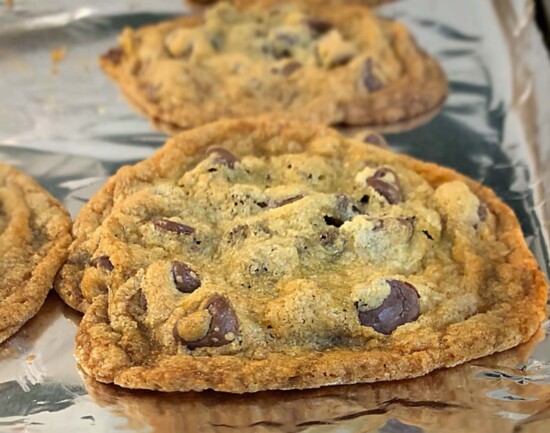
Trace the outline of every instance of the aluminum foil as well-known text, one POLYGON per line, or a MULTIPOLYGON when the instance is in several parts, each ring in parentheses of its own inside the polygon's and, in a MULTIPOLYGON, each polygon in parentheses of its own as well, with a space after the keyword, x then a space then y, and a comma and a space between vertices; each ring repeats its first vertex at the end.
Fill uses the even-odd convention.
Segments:
MULTIPOLYGON (((79 372, 72 354, 74 334, 81 316, 66 307, 53 292, 41 312, 0 348, 0 431, 49 432, 197 432, 420 433, 424 432, 543 433, 550 431, 550 339, 545 336, 549 323, 531 342, 505 353, 416 379, 394 383, 332 387, 300 392, 271 392, 240 396, 209 392, 164 395, 159 393, 127 391, 95 382, 79 372)), ((145 119, 134 113, 97 66, 97 56, 111 46, 123 26, 138 26, 188 12, 180 0, 130 0, 86 2, 82 0, 16 0, 12 7, 0 4, 0 158, 29 173, 67 206, 73 216, 116 169, 149 156, 166 138, 153 130, 145 119)), ((451 94, 442 112, 429 124, 408 133, 388 135, 392 149, 452 167, 494 188, 516 211, 529 244, 547 274, 550 267, 548 249, 549 210, 543 190, 550 191, 550 64, 532 19, 533 3, 527 0, 402 0, 384 6, 380 13, 406 22, 422 45, 440 60, 449 77, 451 94)))

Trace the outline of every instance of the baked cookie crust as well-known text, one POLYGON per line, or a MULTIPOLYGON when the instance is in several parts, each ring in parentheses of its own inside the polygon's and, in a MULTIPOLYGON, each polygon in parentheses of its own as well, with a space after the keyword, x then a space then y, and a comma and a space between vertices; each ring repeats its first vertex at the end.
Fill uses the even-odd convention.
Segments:
MULTIPOLYGON (((213 123, 178 135, 147 161, 120 170, 84 208, 76 221, 70 259, 60 273, 57 290, 78 292, 79 308, 88 307, 77 334, 75 354, 83 370, 101 382, 163 391, 214 390, 239 393, 273 389, 293 389, 410 378, 511 348, 531 338, 544 318, 547 290, 545 279, 526 245, 515 215, 491 190, 451 170, 340 136, 331 129, 304 123, 268 118, 213 123), (219 230, 229 246, 242 230, 229 230, 225 219, 208 229, 189 216, 201 208, 200 200, 187 208, 184 197, 171 195, 185 191, 193 197, 190 179, 221 183, 214 191, 223 191, 223 179, 251 175, 268 160, 275 166, 286 157, 291 162, 288 176, 305 176, 302 186, 318 180, 315 188, 284 197, 291 190, 272 187, 266 206, 251 192, 266 240, 253 247, 273 246, 282 229, 270 224, 281 220, 299 233, 284 232, 285 242, 265 257, 260 247, 251 256, 248 241, 234 246, 236 254, 225 254, 221 245, 214 256, 228 259, 208 267, 202 255, 212 245, 208 230, 219 230), (331 234, 319 238, 334 255, 307 273, 304 257, 323 255, 320 245, 302 242, 319 208, 331 234), (364 203, 343 186, 351 201, 325 197, 340 197, 330 185, 347 185, 350 179, 371 197, 364 203), (277 262, 269 258, 283 258, 283 272, 277 275, 277 262), (364 255, 359 263, 345 258, 359 252, 364 255), (264 256, 265 274, 255 260, 264 256), (347 169, 331 172, 325 164, 347 169), (221 284, 217 274, 224 275, 228 284, 221 284), (339 263, 352 272, 343 275, 339 263), (329 268, 335 278, 323 278, 329 268), (293 244, 291 253, 281 251, 293 244), (343 214, 329 213, 344 208, 343 214)), ((243 214, 234 214, 234 223, 242 222, 243 214)), ((241 209, 235 190, 235 208, 241 209)))
POLYGON ((56 273, 66 258, 67 248, 71 242, 71 218, 63 206, 31 178, 8 165, 0 162, 0 273, 2 277, 0 281, 0 342, 3 342, 19 330, 23 324, 36 314, 44 302, 53 282, 56 273))
POLYGON ((110 50, 100 58, 100 66, 117 83, 132 105, 149 118, 157 128, 171 133, 190 128, 223 118, 238 118, 261 114, 274 114, 292 119, 332 125, 363 125, 379 131, 398 131, 413 128, 431 119, 443 105, 448 89, 446 76, 439 63, 420 48, 404 24, 376 17, 364 6, 348 4, 337 7, 296 3, 282 5, 278 2, 261 1, 240 9, 224 2, 206 11, 203 17, 189 16, 138 29, 125 29, 119 39, 120 46, 110 50))
MULTIPOLYGON (((441 370, 420 378, 410 380, 363 385, 342 386, 291 392, 265 392, 230 398, 220 393, 175 393, 163 395, 156 393, 141 393, 114 386, 99 383, 89 376, 82 374, 86 389, 96 403, 103 407, 120 406, 128 419, 140 420, 157 431, 171 431, 175 425, 187 433, 200 432, 215 432, 219 424, 242 429, 260 421, 274 421, 291 431, 302 425, 324 425, 337 422, 342 428, 362 416, 361 429, 371 420, 370 430, 376 430, 382 423, 379 416, 385 410, 384 417, 425 428, 432 424, 434 429, 453 428, 460 424, 466 431, 491 431, 495 424, 494 418, 486 417, 487 425, 479 425, 483 420, 476 410, 475 399, 495 390, 495 382, 474 377, 488 368, 501 370, 515 367, 526 360, 535 345, 533 339, 519 347, 450 369, 441 370), (444 426, 440 418, 446 419, 444 426)), ((535 413, 544 408, 545 388, 531 384, 528 395, 539 397, 539 405, 529 413, 535 413)), ((521 413, 522 402, 501 402, 500 407, 521 413)), ((512 382, 510 393, 525 391, 525 386, 512 382)))

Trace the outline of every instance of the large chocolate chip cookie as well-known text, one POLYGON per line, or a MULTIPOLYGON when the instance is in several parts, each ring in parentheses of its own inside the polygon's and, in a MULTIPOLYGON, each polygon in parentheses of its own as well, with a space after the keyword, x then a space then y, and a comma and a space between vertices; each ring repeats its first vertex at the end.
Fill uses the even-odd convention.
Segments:
POLYGON ((409 378, 512 347, 532 336, 545 316, 546 283, 525 243, 514 213, 485 187, 449 169, 415 160, 357 140, 347 139, 324 127, 271 118, 217 122, 177 135, 149 159, 120 171, 84 208, 76 221, 75 238, 67 264, 58 275, 58 290, 69 301, 79 298, 78 308, 87 309, 77 336, 76 355, 81 366, 96 379, 128 387, 173 391, 212 389, 234 392, 295 388, 409 378))

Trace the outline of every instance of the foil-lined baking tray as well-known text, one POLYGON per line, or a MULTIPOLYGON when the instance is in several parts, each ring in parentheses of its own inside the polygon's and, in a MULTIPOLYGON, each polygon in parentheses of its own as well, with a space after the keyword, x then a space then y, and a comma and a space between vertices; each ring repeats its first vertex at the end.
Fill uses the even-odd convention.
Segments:
MULTIPOLYGON (((455 368, 439 371, 422 378, 394 383, 332 387, 299 392, 270 392, 239 396, 209 392, 177 394, 135 392, 96 383, 79 372, 72 354, 73 340, 80 316, 67 307, 52 293, 40 313, 0 348, 0 432, 193 432, 437 433, 546 433, 550 431, 550 340, 546 335, 548 322, 534 339, 521 347, 455 368)), ((27 171, 67 206, 73 216, 116 169, 149 156, 166 138, 153 130, 147 121, 133 112, 114 86, 98 69, 97 56, 115 43, 116 36, 124 26, 137 26, 165 19, 176 14, 189 13, 180 0, 127 0, 86 2, 82 0, 16 0, 12 6, 0 4, 0 159, 27 171)), ((533 21, 533 3, 527 0, 402 0, 381 7, 381 14, 404 21, 424 47, 441 61, 450 80, 450 96, 443 110, 432 122, 411 132, 388 135, 392 149, 452 167, 494 188, 516 211, 528 243, 547 275, 550 268, 548 249, 549 208, 550 170, 550 64, 533 21)))

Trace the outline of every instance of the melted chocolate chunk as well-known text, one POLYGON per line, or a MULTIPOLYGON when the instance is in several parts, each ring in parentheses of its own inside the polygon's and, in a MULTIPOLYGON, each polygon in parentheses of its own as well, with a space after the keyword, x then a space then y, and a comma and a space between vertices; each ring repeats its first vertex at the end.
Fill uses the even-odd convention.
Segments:
POLYGON ((89 261, 89 265, 96 268, 101 269, 108 271, 113 271, 114 267, 110 260, 111 259, 107 256, 101 256, 93 258, 89 261))
POLYGON ((213 163, 220 165, 226 166, 233 169, 236 163, 241 160, 236 156, 227 150, 222 148, 212 148, 207 151, 207 156, 214 155, 217 156, 213 159, 213 163))
POLYGON ((398 203, 402 201, 402 196, 400 190, 396 187, 380 179, 374 178, 367 179, 367 184, 370 186, 385 198, 389 204, 394 204, 398 203))
POLYGON ((305 24, 312 30, 320 34, 326 33, 328 31, 333 27, 331 23, 325 20, 324 20, 317 18, 313 18, 313 17, 305 20, 305 24))
POLYGON ((370 92, 375 92, 381 90, 384 86, 382 82, 375 76, 373 71, 375 64, 374 59, 369 58, 365 61, 363 71, 363 83, 366 89, 370 92))
POLYGON ((181 234, 189 235, 195 232, 195 228, 180 223, 165 219, 157 219, 153 221, 154 226, 159 229, 181 234))
POLYGON ((389 148, 388 144, 386 142, 380 135, 370 133, 372 134, 368 134, 363 138, 363 142, 377 146, 383 148, 389 148))
POLYGON ((382 167, 377 170, 371 177, 367 178, 366 183, 370 186, 381 195, 386 199, 389 204, 395 204, 403 201, 403 198, 396 173, 392 170, 386 167, 382 167), (390 183, 382 179, 388 173, 392 174, 396 178, 395 184, 390 183))
POLYGON ((201 347, 219 347, 228 344, 232 341, 225 338, 226 334, 233 334, 233 338, 237 337, 239 328, 239 323, 236 314, 227 298, 219 295, 214 295, 205 306, 211 317, 210 325, 206 335, 202 338, 196 341, 188 342, 182 341, 191 350, 201 347))
POLYGON ((407 282, 398 280, 386 280, 390 287, 390 294, 377 309, 362 311, 359 307, 358 316, 361 325, 371 327, 380 333, 387 335, 391 334, 396 328, 402 325, 416 320, 419 316, 420 312, 419 295, 415 287, 411 284, 407 282))
POLYGON ((197 273, 189 266, 183 262, 175 261, 172 264, 172 269, 173 279, 177 290, 183 293, 192 293, 201 286, 201 280, 197 273))
POLYGON ((117 65, 121 63, 122 59, 124 56, 124 52, 122 48, 120 47, 115 47, 110 49, 102 56, 104 59, 109 61, 115 65, 117 65))
POLYGON ((127 307, 127 313, 135 319, 137 320, 145 314, 146 314, 148 306, 146 297, 140 288, 129 300, 127 307))
POLYGON ((287 63, 280 69, 280 73, 285 76, 288 76, 292 74, 299 69, 302 68, 302 64, 299 62, 295 61, 291 61, 287 63))

